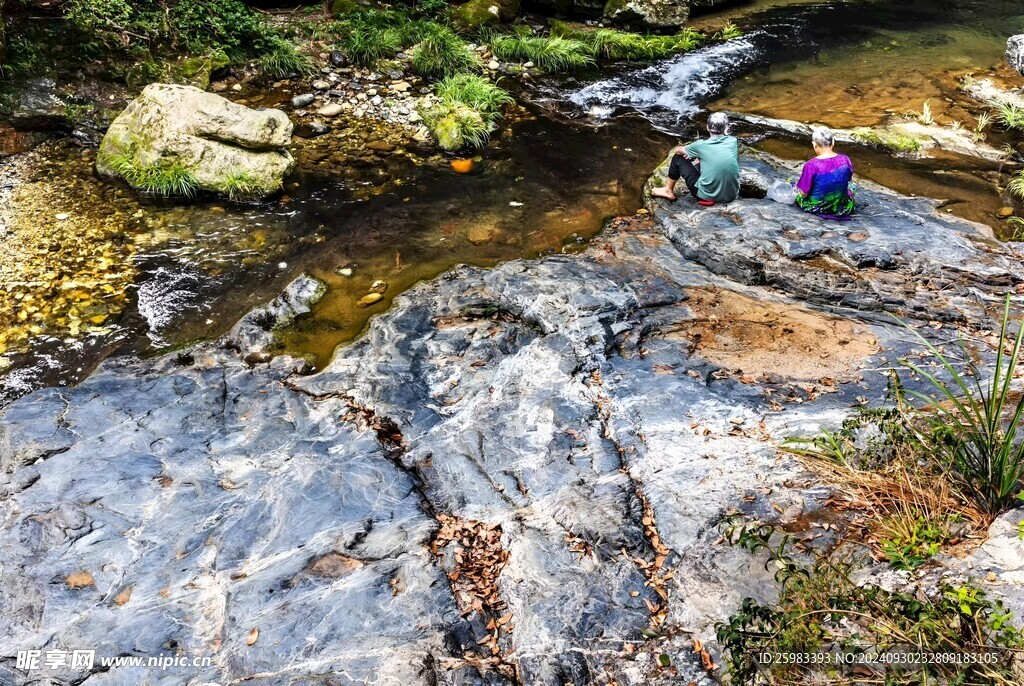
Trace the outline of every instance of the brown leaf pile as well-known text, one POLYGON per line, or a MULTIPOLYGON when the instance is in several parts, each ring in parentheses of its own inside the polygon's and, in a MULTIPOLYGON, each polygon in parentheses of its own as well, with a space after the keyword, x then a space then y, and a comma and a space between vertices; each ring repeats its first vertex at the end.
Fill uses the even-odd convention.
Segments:
POLYGON ((453 550, 454 570, 447 573, 456 599, 464 617, 475 611, 488 620, 486 627, 488 633, 477 642, 482 654, 468 652, 463 657, 464 661, 484 671, 496 671, 510 678, 515 678, 517 666, 506 661, 511 652, 502 653, 499 641, 503 633, 508 636, 513 630, 512 614, 500 596, 497 582, 510 554, 501 545, 501 525, 462 519, 441 513, 437 517, 441 527, 432 543, 432 552, 438 556, 444 555, 444 549, 451 545, 453 550))

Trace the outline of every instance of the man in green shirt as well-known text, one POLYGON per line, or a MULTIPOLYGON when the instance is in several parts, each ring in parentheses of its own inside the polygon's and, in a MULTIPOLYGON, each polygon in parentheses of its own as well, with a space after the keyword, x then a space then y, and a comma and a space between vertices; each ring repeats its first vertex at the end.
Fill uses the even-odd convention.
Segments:
POLYGON ((682 177, 690 193, 700 205, 709 206, 717 202, 726 203, 735 200, 739 193, 738 143, 735 137, 729 135, 729 121, 725 113, 714 113, 709 117, 707 127, 711 138, 696 141, 686 146, 677 146, 671 162, 666 185, 653 190, 652 195, 670 200, 676 200, 674 189, 677 181, 682 177))

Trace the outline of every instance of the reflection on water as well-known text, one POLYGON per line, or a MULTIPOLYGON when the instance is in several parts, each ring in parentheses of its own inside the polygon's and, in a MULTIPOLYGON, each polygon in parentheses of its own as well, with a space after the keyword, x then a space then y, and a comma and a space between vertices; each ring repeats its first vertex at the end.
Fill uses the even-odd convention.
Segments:
MULTIPOLYGON (((190 341, 220 336, 246 311, 268 300, 300 273, 308 270, 331 286, 314 311, 282 335, 280 348, 324 364, 338 343, 355 337, 371 315, 383 311, 397 292, 460 263, 487 265, 509 259, 571 249, 598 231, 606 218, 637 209, 642 181, 667 148, 667 142, 640 119, 602 130, 535 119, 519 122, 486 149, 470 171, 460 173, 441 155, 421 165, 395 154, 379 158, 374 166, 335 173, 307 172, 288 196, 253 205, 211 201, 182 204, 139 201, 134 194, 92 175, 90 158, 80 172, 73 207, 65 208, 76 214, 102 213, 117 198, 117 223, 83 243, 90 245, 116 239, 125 248, 108 260, 124 278, 119 290, 125 305, 107 315, 101 325, 72 332, 63 324, 40 316, 27 337, 3 355, 7 368, 0 380, 0 404, 39 386, 73 383, 85 377, 100 360, 116 351, 147 354, 190 341), (364 310, 355 306, 376 279, 389 282, 384 301, 364 310)), ((82 288, 82 300, 104 298, 109 278, 82 288)), ((58 275, 73 284, 82 271, 70 266, 58 275)), ((50 159, 46 165, 66 171, 65 160, 50 159)))

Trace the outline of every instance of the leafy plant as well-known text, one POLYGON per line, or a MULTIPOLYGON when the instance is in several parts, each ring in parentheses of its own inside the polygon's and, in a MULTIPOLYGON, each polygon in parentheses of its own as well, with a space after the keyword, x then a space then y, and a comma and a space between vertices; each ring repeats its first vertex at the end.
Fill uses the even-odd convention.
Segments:
POLYGON ((1001 103, 997 109, 996 117, 1001 124, 1010 129, 1019 130, 1024 129, 1024 108, 1012 103, 1001 103))
POLYGON ((108 166, 134 188, 165 197, 177 196, 190 198, 195 196, 200 186, 191 172, 178 158, 165 158, 153 164, 139 164, 136 154, 136 145, 130 144, 119 152, 107 155, 105 162, 108 166))
POLYGON ((693 50, 703 42, 704 35, 688 27, 675 35, 645 35, 606 28, 587 30, 576 30, 563 23, 555 23, 552 28, 553 36, 577 40, 585 44, 595 59, 612 60, 647 60, 660 59, 675 54, 693 50))
POLYGON ((483 66, 481 60, 453 30, 446 26, 438 24, 430 24, 412 54, 412 66, 415 72, 423 76, 433 77, 451 75, 459 72, 477 70, 483 66))
POLYGON ((491 40, 490 47, 495 57, 500 60, 514 62, 533 62, 539 69, 549 72, 574 71, 590 66, 594 63, 591 49, 579 39, 558 36, 508 35, 498 35, 491 40))
POLYGON ((457 74, 439 81, 435 86, 435 92, 442 102, 450 104, 461 103, 474 109, 491 118, 500 113, 501 108, 514 102, 513 98, 503 89, 482 76, 471 74, 457 74))
POLYGON ((975 132, 979 134, 983 133, 990 123, 991 119, 991 114, 988 112, 983 112, 978 115, 976 124, 975 128, 975 132))
POLYGON ((232 200, 247 200, 256 198, 261 196, 272 190, 265 187, 251 174, 247 172, 242 171, 229 174, 226 178, 220 190, 224 193, 232 200))
POLYGON ((282 78, 297 74, 311 74, 314 70, 313 64, 309 57, 299 52, 292 43, 283 38, 278 38, 273 41, 268 51, 259 58, 257 64, 263 71, 276 78, 282 78))
POLYGON ((915 118, 921 123, 927 125, 935 124, 935 118, 931 109, 930 100, 926 100, 923 104, 922 110, 920 112, 913 110, 908 111, 906 114, 907 117, 915 118))
POLYGON ((834 665, 813 664, 810 660, 760 664, 756 658, 765 652, 807 654, 822 652, 846 654, 852 658, 868 650, 883 653, 916 652, 966 654, 992 651, 994 659, 986 663, 944 662, 906 664, 878 662, 889 670, 879 675, 879 683, 927 684, 936 683, 1011 685, 1014 681, 1011 651, 1024 645, 1021 633, 1009 622, 1010 616, 999 600, 990 600, 982 590, 971 583, 940 586, 935 596, 921 597, 911 593, 891 592, 868 583, 858 583, 851 577, 855 566, 852 560, 838 560, 832 555, 815 551, 799 560, 791 554, 794 540, 761 523, 729 527, 725 535, 730 542, 767 557, 766 568, 774 568, 779 590, 777 602, 761 603, 746 597, 739 610, 715 628, 731 683, 762 684, 818 684, 827 673, 829 684, 864 683, 852 670, 853 659, 844 673, 834 665))
POLYGON ((1013 176, 1006 186, 1006 190, 1012 195, 1020 199, 1024 199, 1024 171, 1020 171, 1013 175, 1013 176))
POLYGON ((886 518, 880 524, 880 544, 882 552, 894 568, 899 569, 912 570, 918 568, 938 553, 942 545, 952 538, 949 519, 945 517, 933 517, 909 507, 897 516, 886 518))
POLYGON ((742 31, 733 23, 729 21, 721 30, 715 34, 714 38, 717 40, 723 41, 737 38, 743 35, 742 31))
POLYGON ((440 102, 433 107, 421 111, 424 120, 440 147, 450 151, 481 147, 488 141, 497 121, 501 116, 501 108, 513 102, 508 93, 495 84, 480 76, 472 74, 459 74, 445 78, 436 84, 435 89, 440 102))
POLYGON ((932 405, 945 426, 943 430, 934 430, 928 441, 953 469, 962 488, 985 513, 995 515, 1012 503, 1018 492, 1024 471, 1024 442, 1019 434, 1020 422, 1024 409, 1024 394, 1014 402, 1013 381, 1024 339, 1024 326, 1019 325, 1015 334, 1010 329, 1010 299, 1007 295, 996 350, 996 356, 990 370, 985 369, 965 350, 966 369, 961 371, 934 345, 914 330, 910 329, 938 362, 948 378, 943 379, 915 362, 905 360, 901 363, 926 380, 937 393, 939 402, 922 393, 913 392, 914 396, 932 405), (985 382, 988 370, 992 376, 985 382))

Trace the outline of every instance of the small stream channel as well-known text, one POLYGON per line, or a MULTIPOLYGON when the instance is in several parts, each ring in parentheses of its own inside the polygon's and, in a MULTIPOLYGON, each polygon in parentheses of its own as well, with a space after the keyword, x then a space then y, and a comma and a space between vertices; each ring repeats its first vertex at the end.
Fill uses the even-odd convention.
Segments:
MULTIPOLYGON (((7 353, 8 368, 0 382, 0 404, 39 386, 76 383, 111 353, 149 354, 223 333, 246 311, 268 299, 304 270, 326 281, 331 288, 311 312, 281 334, 281 350, 308 357, 316 368, 325 365, 337 345, 358 335, 371 315, 385 310, 396 294, 457 264, 492 265, 500 261, 577 249, 612 216, 633 213, 639 206, 641 184, 672 142, 693 136, 703 108, 721 108, 841 126, 874 124, 887 114, 919 108, 929 97, 940 116, 967 118, 972 114, 946 100, 960 74, 993 68, 1001 59, 1006 36, 1024 29, 1024 6, 1015 1, 920 2, 842 1, 759 0, 747 8, 713 16, 703 21, 734 17, 745 33, 744 37, 649 66, 623 65, 602 73, 549 81, 525 92, 528 113, 483 150, 469 173, 458 173, 441 157, 420 165, 398 156, 354 179, 307 171, 284 199, 253 205, 210 201, 177 206, 136 201, 119 194, 132 236, 128 306, 99 332, 83 337, 39 335, 25 348, 7 353), (376 279, 389 283, 384 301, 366 310, 354 305, 376 279), (383 192, 366 193, 377 184, 383 192)), ((998 168, 964 159, 905 160, 863 148, 848 149, 860 174, 903 192, 947 199, 950 212, 997 227, 994 212, 1003 204, 995 188, 998 168)), ((772 153, 791 160, 807 157, 807 142, 758 134, 747 140, 772 153)), ((120 188, 91 178, 88 192, 112 197, 120 188)))

